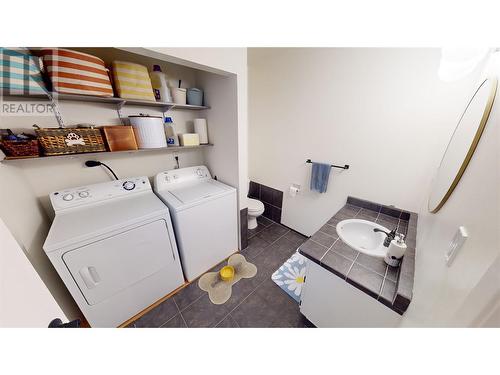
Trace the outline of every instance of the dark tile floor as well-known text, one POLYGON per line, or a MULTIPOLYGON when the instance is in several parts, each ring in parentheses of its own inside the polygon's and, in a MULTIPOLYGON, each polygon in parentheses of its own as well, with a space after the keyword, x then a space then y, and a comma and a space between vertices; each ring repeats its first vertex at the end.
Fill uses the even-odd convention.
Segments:
MULTIPOLYGON (((202 291, 195 281, 175 295, 133 323, 130 327, 162 327, 166 328, 209 327, 309 327, 313 326, 300 313, 298 304, 276 285, 271 279, 271 274, 285 262, 307 238, 265 218, 261 217, 257 220, 259 224, 256 229, 249 231, 249 246, 241 252, 248 260, 256 265, 258 269, 257 275, 250 279, 242 279, 233 286, 232 296, 225 304, 217 305, 211 303, 206 292, 202 291)), ((223 262, 212 269, 217 271, 227 262, 223 262)))

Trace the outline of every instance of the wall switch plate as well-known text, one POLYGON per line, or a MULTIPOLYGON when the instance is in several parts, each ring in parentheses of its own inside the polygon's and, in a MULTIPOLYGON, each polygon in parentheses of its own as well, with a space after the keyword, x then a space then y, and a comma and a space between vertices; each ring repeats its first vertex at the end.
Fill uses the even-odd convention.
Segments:
POLYGON ((452 263, 456 256, 458 252, 463 246, 468 237, 467 229, 463 226, 460 226, 450 243, 449 247, 445 254, 445 258, 447 266, 451 266, 452 263))

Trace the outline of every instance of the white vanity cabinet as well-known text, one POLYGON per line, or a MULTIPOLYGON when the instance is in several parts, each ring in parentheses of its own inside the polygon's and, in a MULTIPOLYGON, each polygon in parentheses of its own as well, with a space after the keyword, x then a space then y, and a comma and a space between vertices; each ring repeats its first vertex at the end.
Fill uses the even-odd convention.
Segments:
POLYGON ((351 285, 341 278, 314 262, 308 259, 305 285, 302 293, 300 310, 303 315, 319 328, 338 327, 395 327, 399 326, 402 316, 397 313, 362 291, 351 285))

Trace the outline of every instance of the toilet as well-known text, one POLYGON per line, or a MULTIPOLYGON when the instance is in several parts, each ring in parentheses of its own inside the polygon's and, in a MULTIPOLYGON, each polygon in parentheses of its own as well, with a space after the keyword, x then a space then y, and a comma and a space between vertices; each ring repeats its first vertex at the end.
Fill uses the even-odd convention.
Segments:
POLYGON ((255 229, 257 226, 257 218, 263 214, 264 210, 264 204, 260 201, 256 199, 251 198, 247 198, 248 206, 248 229, 255 229))

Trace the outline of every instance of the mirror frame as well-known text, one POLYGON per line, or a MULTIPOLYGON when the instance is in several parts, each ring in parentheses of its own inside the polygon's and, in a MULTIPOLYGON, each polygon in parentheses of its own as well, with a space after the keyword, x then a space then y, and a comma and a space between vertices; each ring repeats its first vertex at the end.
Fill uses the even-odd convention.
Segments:
POLYGON ((428 206, 429 213, 437 213, 444 205, 450 197, 461 179, 477 147, 485 128, 490 115, 497 91, 498 81, 496 77, 488 77, 481 83, 468 103, 466 108, 461 117, 451 137, 442 159, 438 168, 438 173, 447 151, 453 139, 456 130, 460 124, 469 107, 477 93, 486 82, 490 80, 492 84, 487 102, 480 122, 473 139, 468 151, 455 177, 447 191, 437 206, 433 208, 430 205, 431 192, 429 193, 428 206))

